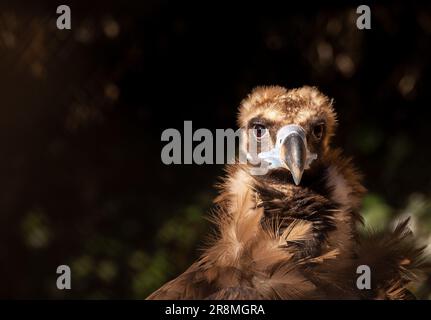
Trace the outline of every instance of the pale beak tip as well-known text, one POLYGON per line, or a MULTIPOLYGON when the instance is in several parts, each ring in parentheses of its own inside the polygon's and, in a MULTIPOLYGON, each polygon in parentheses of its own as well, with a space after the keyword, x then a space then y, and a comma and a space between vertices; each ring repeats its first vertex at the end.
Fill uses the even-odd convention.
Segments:
POLYGON ((298 172, 292 172, 292 175, 295 185, 299 185, 301 181, 302 177, 302 172, 300 171, 296 171, 298 172))

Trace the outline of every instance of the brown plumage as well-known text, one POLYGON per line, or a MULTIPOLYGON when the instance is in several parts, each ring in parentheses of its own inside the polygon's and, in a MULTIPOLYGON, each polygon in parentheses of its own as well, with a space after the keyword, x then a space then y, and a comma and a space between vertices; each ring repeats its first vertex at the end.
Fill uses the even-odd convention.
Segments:
MULTIPOLYGON (((241 103, 238 119, 239 126, 248 129, 259 128, 261 134, 269 134, 271 145, 275 144, 276 131, 285 125, 294 124, 303 128, 306 134, 307 148, 318 156, 308 168, 303 168, 299 176, 300 182, 297 186, 288 168, 278 168, 271 170, 265 175, 251 175, 249 164, 235 164, 227 167, 227 176, 221 186, 221 192, 216 201, 216 212, 212 218, 217 228, 217 234, 199 259, 182 274, 150 295, 147 299, 405 299, 413 297, 406 287, 412 281, 417 279, 428 265, 422 259, 423 248, 418 248, 407 226, 407 221, 400 223, 395 230, 379 234, 360 235, 357 229, 362 220, 358 212, 365 189, 361 183, 361 178, 348 159, 344 158, 340 150, 331 148, 330 141, 336 126, 336 116, 330 100, 315 88, 305 87, 288 91, 281 87, 261 87, 256 89, 241 103), (371 290, 359 290, 356 285, 357 274, 356 270, 359 265, 367 265, 371 268, 372 284, 371 290)), ((242 148, 246 148, 246 140, 242 148)))

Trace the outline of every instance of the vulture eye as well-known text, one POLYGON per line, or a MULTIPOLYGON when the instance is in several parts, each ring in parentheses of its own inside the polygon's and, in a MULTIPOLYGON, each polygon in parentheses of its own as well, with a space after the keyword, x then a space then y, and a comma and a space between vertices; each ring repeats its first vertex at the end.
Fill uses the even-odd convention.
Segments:
POLYGON ((252 126, 253 132, 253 133, 257 140, 259 140, 264 136, 266 135, 268 131, 266 127, 264 125, 260 124, 256 124, 252 126))
POLYGON ((324 129, 324 125, 325 124, 321 123, 316 125, 312 128, 312 133, 315 139, 320 140, 322 138, 324 129))

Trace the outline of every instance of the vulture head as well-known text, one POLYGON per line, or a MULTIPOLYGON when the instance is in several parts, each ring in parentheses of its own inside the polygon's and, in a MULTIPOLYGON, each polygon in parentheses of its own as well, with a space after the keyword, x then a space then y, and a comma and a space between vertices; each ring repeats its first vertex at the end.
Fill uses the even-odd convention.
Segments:
POLYGON ((253 167, 267 165, 265 179, 289 180, 299 185, 303 176, 311 177, 321 168, 330 152, 330 141, 336 126, 336 116, 330 100, 316 89, 311 87, 304 87, 297 89, 288 90, 282 87, 258 87, 242 102, 239 111, 238 123, 240 127, 246 129, 244 132, 242 149, 248 154, 253 167), (253 146, 256 152, 249 152, 253 146))

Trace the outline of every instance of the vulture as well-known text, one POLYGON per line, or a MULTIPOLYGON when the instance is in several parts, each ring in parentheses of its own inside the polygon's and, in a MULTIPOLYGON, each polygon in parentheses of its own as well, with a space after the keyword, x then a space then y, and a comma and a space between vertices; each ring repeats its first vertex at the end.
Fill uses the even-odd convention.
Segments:
POLYGON ((252 138, 260 149, 257 162, 266 163, 266 174, 255 174, 256 161, 226 165, 226 176, 219 185, 220 192, 215 201, 215 209, 210 219, 215 225, 215 232, 199 259, 190 266, 186 271, 151 294, 147 299, 231 299, 235 300, 282 299, 415 299, 409 287, 429 270, 429 264, 424 256, 424 247, 419 246, 408 226, 408 220, 399 222, 395 227, 378 233, 360 231, 363 223, 359 212, 362 198, 366 191, 361 182, 361 176, 341 150, 331 146, 331 138, 334 134, 337 123, 333 102, 316 88, 307 86, 290 90, 277 86, 255 88, 239 105, 238 126, 251 132, 242 141, 241 149, 246 150, 252 138), (366 287, 360 285, 361 267, 369 270, 370 282, 366 287))

